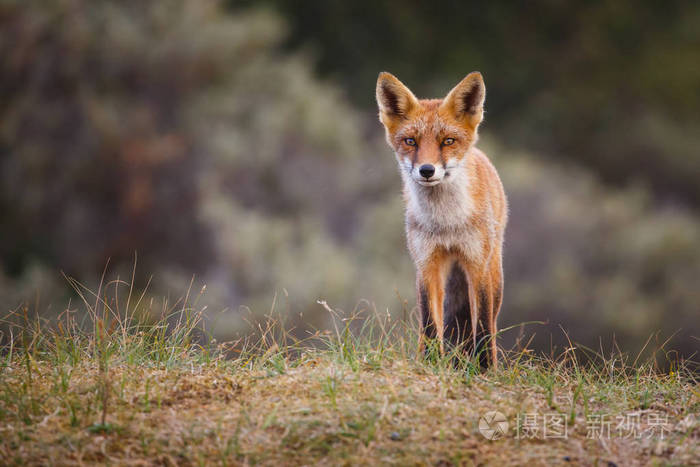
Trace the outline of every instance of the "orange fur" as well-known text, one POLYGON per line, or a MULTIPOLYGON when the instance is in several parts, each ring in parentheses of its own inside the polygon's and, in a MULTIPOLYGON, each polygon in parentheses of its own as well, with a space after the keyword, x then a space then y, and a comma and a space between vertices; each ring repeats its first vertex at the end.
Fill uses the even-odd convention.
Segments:
POLYGON ((475 147, 478 127, 482 120, 485 87, 481 73, 475 72, 468 75, 443 99, 420 100, 393 75, 384 72, 379 75, 376 92, 380 119, 385 128, 387 142, 395 151, 403 181, 406 205, 406 228, 408 247, 417 269, 418 304, 423 314, 423 334, 438 338, 441 353, 445 347, 446 331, 450 329, 452 343, 471 350, 485 349, 483 364, 497 365, 496 320, 501 307, 503 289, 502 246, 507 217, 507 202, 501 182, 495 169, 486 156, 475 147))

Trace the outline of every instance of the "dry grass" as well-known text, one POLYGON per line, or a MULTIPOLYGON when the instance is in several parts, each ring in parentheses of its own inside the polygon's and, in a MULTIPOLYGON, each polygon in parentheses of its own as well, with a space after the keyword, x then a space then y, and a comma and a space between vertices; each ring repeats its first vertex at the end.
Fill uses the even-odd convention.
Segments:
POLYGON ((199 325, 201 316, 192 304, 165 309, 161 320, 147 325, 137 318, 139 306, 133 297, 122 310, 101 291, 97 300, 84 299, 89 321, 80 327, 69 312, 49 329, 17 311, 5 319, 6 333, 0 368, 0 460, 6 465, 151 464, 184 465, 333 465, 382 464, 417 465, 648 465, 687 465, 700 462, 700 388, 694 374, 682 366, 664 374, 649 363, 630 362, 620 354, 582 365, 572 349, 556 360, 535 357, 523 349, 509 353, 500 369, 483 373, 464 357, 415 356, 415 338, 410 327, 376 314, 362 323, 337 317, 331 333, 318 332, 305 341, 295 341, 275 321, 252 338, 232 344, 197 344, 206 341, 199 325), (479 418, 492 409, 505 414, 511 428, 500 440, 487 440, 479 430, 479 418), (591 436, 601 416, 609 416, 611 435, 591 436), (545 419, 566 423, 566 437, 552 438, 552 427, 545 419), (635 421, 619 433, 617 415, 635 421), (528 430, 534 418, 538 431, 528 430))

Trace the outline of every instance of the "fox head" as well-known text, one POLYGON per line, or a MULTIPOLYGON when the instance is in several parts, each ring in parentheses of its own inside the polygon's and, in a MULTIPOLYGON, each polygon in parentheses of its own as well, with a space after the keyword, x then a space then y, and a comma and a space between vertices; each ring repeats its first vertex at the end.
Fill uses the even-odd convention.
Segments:
POLYGON ((450 177, 451 173, 464 167, 465 154, 476 141, 478 127, 482 120, 485 95, 485 87, 483 79, 479 71, 470 73, 442 99, 417 99, 411 91, 393 75, 384 71, 378 77, 376 94, 379 110, 379 117, 386 130, 386 139, 395 152, 404 178, 423 186, 433 186, 441 183, 450 177))

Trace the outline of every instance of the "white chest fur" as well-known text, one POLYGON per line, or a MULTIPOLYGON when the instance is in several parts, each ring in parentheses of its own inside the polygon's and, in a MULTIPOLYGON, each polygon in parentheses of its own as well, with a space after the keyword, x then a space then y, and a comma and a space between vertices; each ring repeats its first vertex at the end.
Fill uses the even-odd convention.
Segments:
POLYGON ((409 178, 404 176, 404 186, 407 204, 406 217, 408 246, 414 261, 419 265, 427 260, 435 249, 439 247, 458 252, 468 259, 479 259, 483 256, 484 240, 482 231, 476 227, 478 223, 474 210, 474 203, 470 193, 470 182, 468 173, 464 168, 460 167, 450 171, 450 177, 438 185, 429 187, 419 185, 409 178))

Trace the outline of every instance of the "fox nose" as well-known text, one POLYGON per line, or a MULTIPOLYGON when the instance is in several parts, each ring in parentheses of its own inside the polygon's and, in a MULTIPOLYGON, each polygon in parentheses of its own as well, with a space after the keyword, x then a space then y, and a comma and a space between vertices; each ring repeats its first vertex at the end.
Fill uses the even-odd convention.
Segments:
POLYGON ((434 174, 435 172, 435 168, 433 165, 429 164, 425 164, 421 166, 420 165, 419 171, 420 175, 427 179, 431 178, 434 174))

